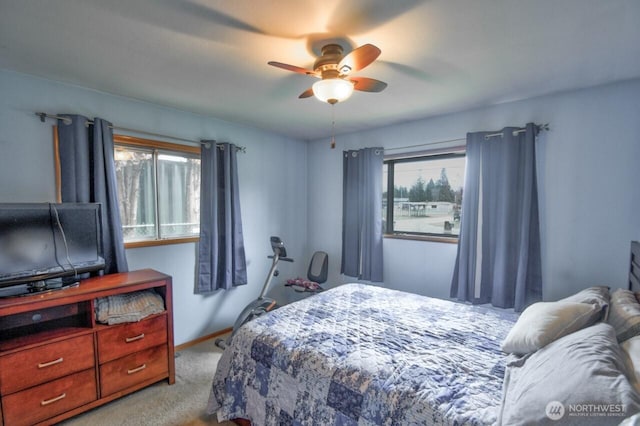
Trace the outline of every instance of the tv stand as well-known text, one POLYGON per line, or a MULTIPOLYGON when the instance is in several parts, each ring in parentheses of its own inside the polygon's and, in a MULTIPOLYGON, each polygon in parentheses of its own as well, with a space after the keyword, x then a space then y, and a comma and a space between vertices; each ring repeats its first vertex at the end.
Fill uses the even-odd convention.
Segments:
POLYGON ((42 293, 65 289, 66 288, 78 286, 80 282, 80 279, 76 277, 61 277, 45 280, 39 280, 3 288, 0 288, 0 299, 10 297, 19 297, 31 295, 37 293, 42 293))
POLYGON ((40 292, 22 297, 0 298, 0 426, 51 425, 165 379, 172 385, 175 381, 171 277, 153 270, 147 269, 133 272, 107 275, 84 280, 77 286, 58 291, 40 292), (111 325, 97 323, 94 315, 97 298, 133 292, 152 288, 163 297, 166 311, 145 318, 139 322, 111 325))

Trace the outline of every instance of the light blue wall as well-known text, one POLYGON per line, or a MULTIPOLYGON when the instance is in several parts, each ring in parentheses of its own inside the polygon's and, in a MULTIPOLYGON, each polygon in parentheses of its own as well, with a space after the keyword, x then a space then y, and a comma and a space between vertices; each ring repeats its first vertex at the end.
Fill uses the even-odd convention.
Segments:
MULTIPOLYGON (((286 242, 292 257, 300 257, 307 252, 306 241, 307 220, 306 199, 307 176, 304 167, 290 167, 296 164, 306 164, 307 144, 277 135, 182 111, 12 72, 0 70, 0 202, 42 202, 55 201, 55 191, 52 140, 52 122, 41 123, 33 112, 77 113, 92 117, 97 116, 107 119, 116 125, 197 140, 203 138, 227 141, 247 147, 247 153, 239 155, 240 194, 248 268, 249 285, 205 297, 193 295, 196 244, 185 244, 127 250, 130 269, 153 268, 173 276, 175 308, 175 343, 180 344, 231 325, 240 309, 258 295, 270 265, 266 256, 270 253, 269 235, 279 235, 286 242)), ((304 261, 282 265, 282 278, 304 273, 304 261)), ((287 293, 279 286, 277 290, 286 298, 287 293)))
MULTIPOLYGON (((519 126, 528 122, 549 123, 552 131, 542 133, 538 141, 539 196, 540 200, 544 297, 548 300, 554 300, 591 285, 626 286, 630 241, 640 237, 640 79, 625 82, 509 103, 336 137, 337 148, 330 151, 328 141, 323 139, 310 143, 308 154, 308 181, 309 241, 327 251, 333 261, 330 266, 330 282, 352 281, 339 275, 341 234, 342 150, 378 146, 387 148, 460 138, 473 131, 496 130, 506 126, 519 126)), ((384 239, 384 280, 386 286, 442 298, 448 297, 457 246, 453 244, 384 239)))
MULTIPOLYGON (((0 71, 0 202, 53 201, 55 193, 51 123, 43 124, 33 115, 33 111, 68 112, 106 118, 118 125, 193 139, 208 138, 233 142, 248 147, 248 153, 240 156, 241 199, 250 285, 205 297, 193 295, 195 243, 128 250, 127 255, 131 269, 151 267, 174 276, 176 345, 229 326, 241 308, 258 294, 269 267, 269 235, 281 235, 296 263, 281 265, 282 278, 306 274, 307 261, 314 250, 326 250, 330 257, 330 283, 352 281, 339 275, 341 238, 342 150, 370 146, 396 147, 463 137, 466 132, 493 129, 530 122, 550 123, 552 130, 542 134, 538 144, 540 205, 543 245, 543 271, 545 299, 556 299, 590 285, 605 284, 620 288, 626 285, 629 241, 640 238, 640 190, 636 189, 640 178, 640 80, 515 102, 336 137, 337 149, 331 150, 327 139, 306 143, 211 118, 7 71, 0 71), (291 163, 308 166, 291 168, 291 163)), ((385 286, 443 298, 448 296, 456 249, 454 244, 385 239, 385 286)), ((274 293, 284 301, 295 299, 297 295, 276 285, 274 293)))

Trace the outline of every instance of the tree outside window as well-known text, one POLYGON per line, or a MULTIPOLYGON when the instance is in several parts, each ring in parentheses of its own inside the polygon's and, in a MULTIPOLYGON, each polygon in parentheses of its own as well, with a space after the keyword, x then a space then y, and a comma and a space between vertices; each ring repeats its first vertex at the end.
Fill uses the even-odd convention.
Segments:
POLYGON ((459 234, 463 189, 465 161, 464 154, 443 154, 391 160, 385 161, 384 170, 383 199, 383 220, 386 235, 456 238, 459 234), (387 188, 394 188, 389 192, 387 188))
POLYGON ((199 148, 142 139, 114 135, 115 149, 114 155, 122 224, 125 244, 150 245, 157 243, 183 242, 187 238, 195 239, 199 236, 200 198, 200 163, 199 148))

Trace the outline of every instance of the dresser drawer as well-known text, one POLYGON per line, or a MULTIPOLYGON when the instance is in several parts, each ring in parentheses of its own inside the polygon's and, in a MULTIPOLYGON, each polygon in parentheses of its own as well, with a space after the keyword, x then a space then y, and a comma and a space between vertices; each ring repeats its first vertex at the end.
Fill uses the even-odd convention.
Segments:
POLYGON ((163 314, 134 323, 110 326, 98 332, 98 344, 99 362, 102 364, 132 353, 155 346, 159 345, 167 342, 167 334, 166 315, 163 314))
POLYGON ((91 368, 95 365, 93 334, 73 338, 14 353, 0 357, 0 392, 5 395, 76 372, 91 368))
POLYGON ((100 366, 100 377, 101 397, 104 397, 142 382, 163 375, 168 375, 168 353, 166 345, 163 345, 148 349, 107 363, 100 366))
POLYGON ((95 375, 95 371, 92 369, 81 372, 41 385, 16 393, 2 397, 2 408, 5 424, 14 426, 29 425, 36 423, 96 400, 97 394, 95 375))

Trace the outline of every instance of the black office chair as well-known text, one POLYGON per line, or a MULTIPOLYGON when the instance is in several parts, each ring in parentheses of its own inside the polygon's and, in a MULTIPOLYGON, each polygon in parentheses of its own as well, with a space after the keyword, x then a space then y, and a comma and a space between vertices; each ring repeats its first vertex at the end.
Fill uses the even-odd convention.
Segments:
POLYGON ((310 262, 307 275, 308 279, 319 284, 326 282, 328 274, 328 254, 323 251, 316 251, 313 255, 310 262))
POLYGON ((296 292, 319 292, 325 290, 319 285, 327 281, 328 273, 328 253, 321 251, 316 251, 312 257, 308 269, 306 280, 301 278, 289 279, 287 281, 284 285, 293 287, 296 292))

